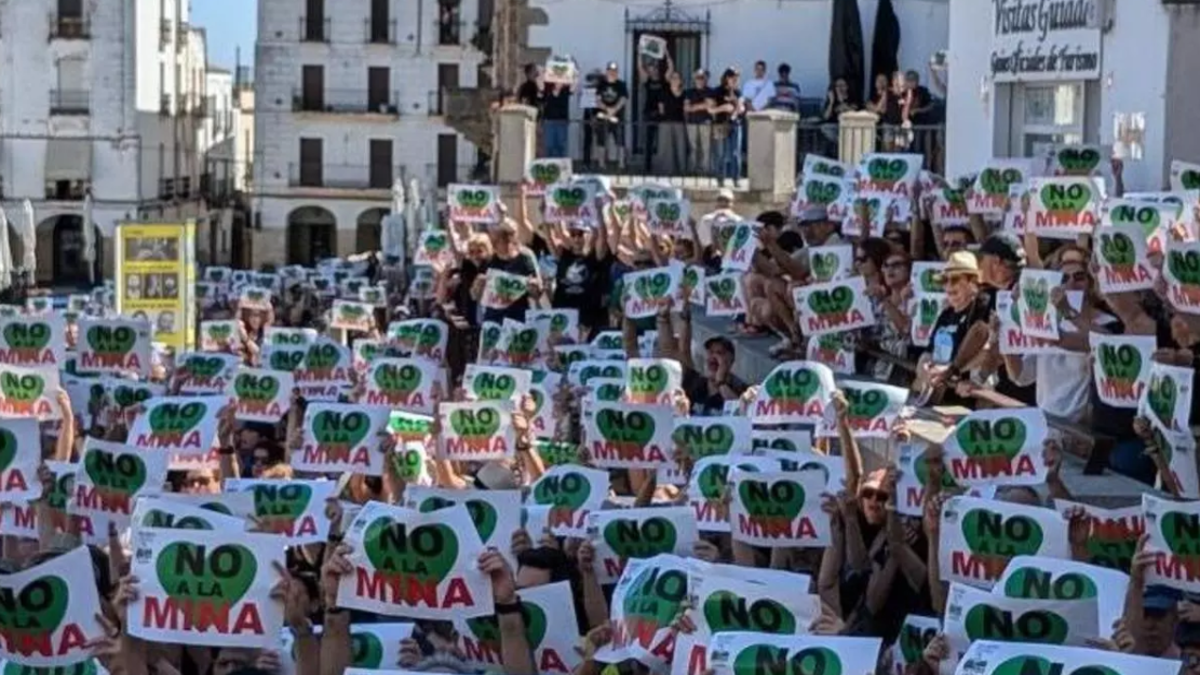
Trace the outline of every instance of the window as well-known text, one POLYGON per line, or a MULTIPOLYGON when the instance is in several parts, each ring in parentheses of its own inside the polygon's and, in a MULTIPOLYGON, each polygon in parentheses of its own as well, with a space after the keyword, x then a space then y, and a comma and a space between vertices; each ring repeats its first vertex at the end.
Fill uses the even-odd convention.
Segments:
POLYGON ((391 139, 371 139, 369 147, 369 187, 375 189, 387 189, 391 187, 394 179, 393 160, 393 143, 391 139))
POLYGON ((438 86, 435 112, 439 115, 444 114, 444 98, 445 90, 449 88, 454 89, 459 87, 459 77, 460 73, 458 64, 444 64, 438 64, 437 76, 438 80, 438 86))
POLYGON ((327 26, 325 15, 325 0, 306 0, 306 15, 301 19, 302 25, 302 40, 313 42, 325 42, 327 38, 326 30, 327 26))
POLYGON ((302 90, 299 110, 310 111, 319 111, 324 109, 324 77, 323 65, 303 65, 302 70, 302 90))
POLYGON ((387 113, 392 111, 391 99, 389 90, 390 86, 390 69, 386 67, 370 67, 368 71, 368 111, 372 113, 387 113))
POLYGON ((1013 85, 1011 153, 1018 156, 1043 156, 1055 145, 1083 143, 1092 135, 1086 115, 1086 86, 1081 82, 1074 83, 1013 85))
POLYGON ((371 5, 371 11, 369 41, 372 43, 388 43, 392 41, 390 33, 389 0, 372 0, 371 5))
POLYGON ((299 185, 309 187, 320 187, 323 183, 323 139, 301 138, 299 152, 300 156, 299 177, 299 185))
POLYGON ((453 183, 459 182, 458 177, 457 155, 458 141, 457 134, 439 134, 437 141, 437 186, 441 188, 453 183))

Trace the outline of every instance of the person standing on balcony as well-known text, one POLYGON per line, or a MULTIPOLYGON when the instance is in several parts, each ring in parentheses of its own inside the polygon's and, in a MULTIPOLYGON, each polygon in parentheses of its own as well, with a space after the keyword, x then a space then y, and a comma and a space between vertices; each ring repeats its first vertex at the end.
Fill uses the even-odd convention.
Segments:
MULTIPOLYGON (((522 105, 536 108, 539 122, 542 116, 544 103, 544 95, 542 85, 540 81, 540 68, 535 64, 526 64, 524 68, 525 81, 517 88, 517 102, 522 105)), ((544 145, 544 135, 540 126, 537 140, 538 156, 542 155, 542 149, 544 145)))
POLYGON ((747 111, 761 111, 767 109, 771 101, 776 95, 775 85, 767 77, 767 64, 760 60, 754 64, 754 77, 745 83, 743 90, 747 111))
POLYGON ((717 174, 723 184, 725 179, 737 180, 741 170, 741 142, 742 122, 745 113, 744 98, 739 87, 740 73, 733 67, 726 69, 722 75, 720 84, 714 93, 715 105, 713 109, 713 135, 716 146, 716 164, 717 174))
POLYGON ((597 126, 598 145, 601 150, 599 161, 611 168, 624 169, 624 118, 629 96, 627 85, 619 76, 619 69, 616 62, 608 62, 604 78, 596 86, 597 108, 595 119, 597 126))
POLYGON ((665 73, 660 72, 661 67, 657 61, 645 62, 639 60, 639 75, 643 82, 644 95, 642 120, 644 124, 645 134, 644 169, 647 174, 651 173, 654 158, 658 153, 659 125, 663 121, 664 99, 667 87, 664 77, 674 73, 674 67, 669 52, 664 57, 665 73))
POLYGON ((687 138, 689 149, 688 172, 694 175, 707 174, 711 169, 711 142, 712 138, 711 119, 711 112, 714 105, 713 91, 708 84, 708 73, 702 69, 697 69, 693 75, 693 86, 684 92, 684 112, 687 129, 687 138))
POLYGON ((906 73, 903 93, 901 99, 901 110, 905 125, 914 127, 913 142, 909 148, 929 157, 933 157, 933 142, 934 136, 928 127, 936 123, 933 113, 934 105, 932 94, 926 87, 920 84, 919 74, 915 70, 910 70, 906 73))
POLYGON ((660 105, 661 121, 658 136, 658 151, 655 156, 655 172, 660 175, 673 176, 682 175, 686 166, 687 140, 684 123, 685 119, 684 107, 685 103, 685 95, 682 78, 678 73, 673 70, 668 75, 668 85, 663 93, 660 105))
POLYGON ((570 102, 573 91, 570 85, 559 83, 547 84, 545 86, 543 93, 544 103, 542 113, 542 123, 545 142, 545 156, 553 158, 565 158, 570 156, 569 149, 569 136, 570 102))
MULTIPOLYGON (((798 84, 790 80, 791 68, 789 64, 783 63, 778 68, 778 78, 773 85, 774 92, 768 103, 770 109, 786 111, 799 114, 800 110, 801 90, 798 84)), ((749 82, 747 88, 749 89, 749 82)))

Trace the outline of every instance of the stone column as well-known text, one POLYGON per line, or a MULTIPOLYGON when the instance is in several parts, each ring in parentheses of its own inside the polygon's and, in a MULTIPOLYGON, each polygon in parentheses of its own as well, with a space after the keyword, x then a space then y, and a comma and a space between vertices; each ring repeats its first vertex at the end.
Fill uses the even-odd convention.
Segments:
POLYGON ((791 112, 772 110, 748 113, 747 118, 748 145, 747 150, 747 173, 750 190, 774 195, 789 194, 794 190, 797 172, 796 139, 798 116, 791 112))
POLYGON ((875 113, 861 111, 843 113, 839 118, 839 161, 856 165, 864 154, 875 152, 878 117, 875 113))
POLYGON ((501 185, 515 185, 523 182, 528 163, 536 157, 536 132, 537 110, 529 106, 513 104, 505 106, 498 111, 496 153, 493 161, 497 183, 501 185))

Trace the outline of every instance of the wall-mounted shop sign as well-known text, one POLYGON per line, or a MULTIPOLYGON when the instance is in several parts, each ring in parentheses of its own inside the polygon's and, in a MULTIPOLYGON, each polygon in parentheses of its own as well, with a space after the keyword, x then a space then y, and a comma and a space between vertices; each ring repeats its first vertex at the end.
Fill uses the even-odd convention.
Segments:
POLYGON ((1101 64, 1101 0, 994 0, 994 33, 991 60, 991 71, 996 82, 1078 80, 1099 79, 1101 64))

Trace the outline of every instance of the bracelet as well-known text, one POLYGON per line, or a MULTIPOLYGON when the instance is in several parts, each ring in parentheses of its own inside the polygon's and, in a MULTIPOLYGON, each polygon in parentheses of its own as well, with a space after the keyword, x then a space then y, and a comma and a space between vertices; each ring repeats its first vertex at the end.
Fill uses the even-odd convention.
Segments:
POLYGON ((522 609, 522 604, 519 598, 517 600, 511 603, 494 603, 494 610, 496 615, 519 614, 522 609))
POLYGON ((231 446, 223 446, 219 448, 219 455, 224 456, 231 456, 235 454, 235 449, 231 446))

